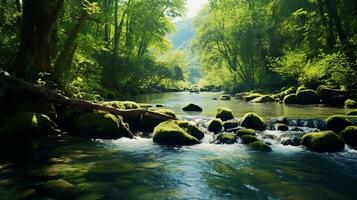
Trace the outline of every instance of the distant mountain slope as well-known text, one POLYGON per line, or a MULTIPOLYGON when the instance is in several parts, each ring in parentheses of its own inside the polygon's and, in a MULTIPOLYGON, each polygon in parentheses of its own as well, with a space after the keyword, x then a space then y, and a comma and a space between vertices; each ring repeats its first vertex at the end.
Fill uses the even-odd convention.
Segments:
POLYGON ((176 32, 168 36, 173 46, 173 48, 178 49, 189 49, 191 45, 193 37, 195 36, 194 26, 193 23, 193 19, 186 19, 188 20, 181 21, 176 23, 176 32))

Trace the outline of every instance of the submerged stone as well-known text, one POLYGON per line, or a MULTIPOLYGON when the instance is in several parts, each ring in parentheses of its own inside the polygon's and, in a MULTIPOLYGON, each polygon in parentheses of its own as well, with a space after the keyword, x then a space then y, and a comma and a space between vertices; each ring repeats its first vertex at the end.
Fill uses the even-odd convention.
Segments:
POLYGON ((344 148, 344 144, 340 137, 335 133, 331 131, 325 131, 321 132, 316 132, 305 134, 301 139, 301 143, 306 147, 314 151, 322 153, 323 152, 335 152, 342 151, 344 148))
POLYGON ((344 130, 340 132, 340 135, 343 141, 349 146, 356 149, 357 147, 357 126, 349 126, 344 129, 344 130))
POLYGON ((216 134, 220 132, 222 130, 223 124, 222 126, 222 121, 219 119, 214 119, 210 121, 208 125, 208 131, 212 132, 216 134))
POLYGON ((256 135, 256 131, 253 129, 240 129, 242 130, 238 130, 236 133, 237 136, 240 137, 244 136, 245 135, 249 135, 254 136, 256 135))
POLYGON ((328 130, 331 130, 338 134, 339 132, 343 130, 348 126, 352 125, 352 124, 345 116, 341 115, 335 115, 328 117, 326 121, 326 125, 328 130))
POLYGON ((251 150, 264 152, 268 152, 272 151, 271 147, 261 141, 255 141, 257 142, 250 143, 248 146, 251 150))
POLYGON ((241 139, 241 143, 244 144, 248 144, 258 141, 258 140, 255 136, 249 135, 244 135, 239 139, 241 139))
POLYGON ((237 136, 233 134, 221 133, 223 134, 219 134, 216 139, 215 142, 217 144, 233 144, 237 142, 237 136))
POLYGON ((231 109, 225 107, 221 107, 217 109, 216 118, 218 118, 222 120, 223 121, 225 121, 229 120, 234 119, 233 112, 231 109))
POLYGON ((241 120, 241 126, 247 128, 261 131, 266 130, 266 124, 263 119, 263 118, 254 113, 246 113, 241 120))
POLYGON ((56 180, 52 180, 40 183, 37 187, 36 190, 36 195, 43 197, 49 197, 57 199, 74 199, 79 196, 80 192, 74 185, 62 179, 58 179, 56 180))
POLYGON ((162 123, 155 127, 153 134, 153 140, 155 143, 167 145, 190 145, 199 144, 200 142, 198 139, 191 135, 177 124, 175 121, 171 120, 162 123))
POLYGON ((189 104, 182 108, 184 109, 181 110, 186 111, 201 112, 204 110, 199 106, 195 104, 191 103, 189 104))

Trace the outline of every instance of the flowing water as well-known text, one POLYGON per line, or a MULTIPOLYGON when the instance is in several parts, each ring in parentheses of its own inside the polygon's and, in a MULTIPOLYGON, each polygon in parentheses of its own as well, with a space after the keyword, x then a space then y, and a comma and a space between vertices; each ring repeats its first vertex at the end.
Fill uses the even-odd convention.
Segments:
MULTIPOLYGON (((151 139, 141 138, 134 140, 127 139, 111 140, 90 140, 75 138, 52 138, 36 141, 7 142, 0 145, 0 199, 150 199, 302 199, 355 199, 357 195, 357 151, 346 148, 343 152, 320 154, 307 151, 301 147, 283 146, 277 141, 271 140, 273 152, 267 153, 251 151, 241 144, 227 145, 208 144, 212 135, 207 133, 204 142, 198 145, 187 147, 168 147, 154 144, 151 139)), ((144 96, 137 98, 149 103, 158 103, 166 105, 185 117, 194 121, 203 128, 207 125, 208 117, 213 115, 218 105, 223 105, 232 108, 237 116, 249 111, 254 111, 266 117, 285 115, 293 117, 314 118, 323 118, 327 115, 346 112, 342 109, 319 107, 309 107, 273 105, 264 104, 258 105, 246 104, 236 100, 224 102, 211 100, 212 96, 219 95, 214 93, 205 93, 197 94, 182 93, 178 94, 163 94, 153 97, 144 96), (188 102, 192 102, 202 105, 205 111, 201 114, 182 113, 180 108, 188 102)), ((278 136, 283 133, 276 131, 268 131, 264 133, 278 136)))

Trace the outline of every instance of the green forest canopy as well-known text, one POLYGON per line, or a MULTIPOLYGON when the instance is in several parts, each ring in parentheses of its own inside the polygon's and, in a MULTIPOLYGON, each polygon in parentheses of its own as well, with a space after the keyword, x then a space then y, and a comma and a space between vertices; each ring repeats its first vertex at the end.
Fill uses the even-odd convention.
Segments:
POLYGON ((357 22, 357 1, 351 0, 212 0, 194 20, 194 40, 187 48, 178 50, 171 47, 167 36, 175 31, 174 20, 185 15, 185 0, 43 0, 39 1, 23 0, 1 0, 0 5, 0 67, 14 75, 25 79, 41 86, 60 89, 70 97, 95 100, 119 98, 127 94, 183 89, 193 83, 192 70, 187 68, 192 58, 198 56, 202 77, 198 84, 202 86, 207 85, 218 85, 231 92, 254 89, 273 90, 289 85, 303 84, 313 89, 322 84, 343 88, 356 88, 357 72, 356 64, 357 22))

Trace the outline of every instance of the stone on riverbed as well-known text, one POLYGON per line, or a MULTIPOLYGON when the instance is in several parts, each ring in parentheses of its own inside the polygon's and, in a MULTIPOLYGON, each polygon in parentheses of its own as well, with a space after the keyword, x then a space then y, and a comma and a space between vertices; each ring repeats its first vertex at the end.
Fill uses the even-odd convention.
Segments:
POLYGON ((222 121, 219 119, 214 119, 210 121, 208 125, 208 131, 212 132, 216 134, 220 132, 221 131, 223 126, 222 125, 222 121))
POLYGON ((237 142, 237 136, 234 134, 232 134, 222 133, 218 135, 214 143, 217 144, 233 144, 237 142))
POLYGON ((266 123, 264 121, 261 117, 254 113, 246 113, 241 120, 241 126, 243 127, 252 129, 261 131, 266 130, 266 123))
POLYGON ((189 104, 182 108, 184 109, 181 110, 186 111, 201 112, 204 110, 199 106, 195 104, 191 103, 189 104))
POLYGON ((256 135, 256 131, 253 129, 240 129, 242 130, 238 130, 236 133, 237 136, 240 137, 244 136, 245 135, 249 135, 254 136, 256 135))
POLYGON ((256 141, 256 142, 251 143, 247 146, 252 150, 255 151, 268 152, 272 151, 271 147, 264 143, 265 142, 260 141, 256 141))
POLYGON ((261 96, 256 98, 251 101, 253 103, 270 103, 275 102, 275 99, 268 95, 263 95, 265 96, 261 96))
POLYGON ((340 136, 345 143, 349 146, 355 149, 357 149, 357 126, 349 126, 344 129, 344 130, 340 132, 340 136))
POLYGON ((223 126, 226 131, 230 130, 231 129, 237 128, 239 125, 239 121, 235 119, 233 119, 223 122, 223 126))
POLYGON ((345 116, 341 115, 335 115, 328 117, 326 121, 326 125, 328 130, 331 130, 338 134, 339 133, 343 130, 348 126, 352 125, 352 124, 345 116))
POLYGON ((258 141, 258 140, 255 136, 249 135, 244 135, 239 139, 241 139, 241 143, 244 144, 248 144, 258 141))
POLYGON ((313 151, 321 153, 324 152, 338 152, 343 150, 344 148, 344 144, 340 137, 335 133, 331 131, 325 131, 321 132, 315 132, 306 134, 301 138, 301 142, 304 146, 313 151))
POLYGON ((226 121, 229 120, 234 119, 233 113, 231 109, 225 107, 221 107, 217 109, 216 118, 218 118, 222 120, 222 121, 226 121))
POLYGON ((199 140, 190 134, 184 129, 180 127, 176 121, 172 120, 171 120, 159 124, 154 130, 153 135, 153 140, 155 143, 167 145, 190 145, 199 144, 200 142, 199 140))

